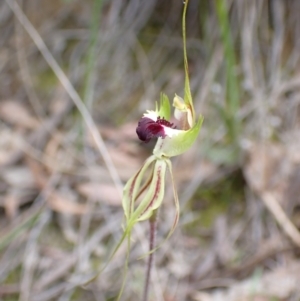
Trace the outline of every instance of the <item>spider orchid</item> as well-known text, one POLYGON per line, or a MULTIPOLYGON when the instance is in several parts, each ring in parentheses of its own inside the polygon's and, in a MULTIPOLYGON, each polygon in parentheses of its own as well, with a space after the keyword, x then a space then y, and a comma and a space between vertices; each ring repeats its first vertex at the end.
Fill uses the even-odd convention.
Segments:
MULTIPOLYGON (((136 130, 138 136, 140 140, 146 143, 154 138, 158 138, 152 154, 144 163, 142 167, 129 179, 124 188, 122 201, 126 222, 125 228, 122 236, 106 264, 95 276, 85 283, 86 285, 97 278, 106 267, 126 238, 127 238, 127 255, 124 270, 124 276, 122 286, 116 300, 120 300, 124 287, 128 267, 131 239, 131 233, 135 224, 141 221, 150 220, 162 203, 164 197, 165 187, 165 178, 167 169, 169 170, 171 177, 176 212, 173 224, 165 240, 169 238, 174 231, 178 222, 179 214, 179 203, 175 184, 172 171, 171 157, 177 156, 187 151, 194 143, 199 133, 204 118, 201 115, 196 122, 192 100, 189 91, 189 80, 185 81, 185 100, 176 95, 173 100, 174 112, 174 116, 182 126, 182 129, 178 129, 174 124, 170 122, 171 112, 170 103, 168 98, 165 94, 161 94, 160 105, 156 104, 156 110, 152 111, 148 110, 139 121, 136 130)), ((150 255, 159 248, 159 245, 149 251, 146 255, 150 255)))
POLYGON ((123 207, 126 219, 126 227, 129 233, 133 227, 137 222, 149 219, 152 215, 154 211, 158 209, 162 203, 164 197, 166 169, 169 169, 172 180, 176 211, 175 219, 171 230, 168 236, 169 237, 173 231, 178 221, 179 213, 179 206, 177 194, 173 178, 172 167, 170 157, 176 156, 182 154, 192 146, 196 139, 200 130, 203 119, 201 116, 196 122, 192 103, 188 97, 184 100, 175 94, 173 105, 175 109, 174 116, 182 125, 183 129, 178 129, 174 124, 170 122, 170 105, 168 97, 162 93, 159 108, 156 103, 156 111, 147 111, 139 121, 136 131, 139 139, 146 143, 153 138, 158 138, 152 156, 149 157, 141 168, 126 184, 123 191, 123 207))
POLYGON ((175 207, 176 212, 173 224, 165 240, 170 237, 177 225, 179 216, 179 203, 172 170, 171 157, 177 156, 187 151, 195 142, 201 128, 203 120, 202 115, 196 120, 190 89, 186 49, 185 22, 188 0, 185 0, 182 22, 183 28, 183 41, 185 76, 185 87, 184 100, 175 94, 173 102, 175 119, 178 126, 171 122, 171 109, 169 99, 165 94, 161 94, 159 105, 156 102, 156 107, 154 111, 148 110, 139 121, 136 130, 138 136, 140 140, 146 143, 157 137, 157 141, 152 154, 144 163, 142 167, 128 180, 123 190, 122 204, 126 222, 123 234, 108 261, 113 257, 125 239, 127 238, 127 253, 125 265, 123 282, 117 300, 120 300, 124 287, 128 268, 131 237, 132 230, 137 222, 148 220, 153 227, 150 227, 150 251, 145 255, 149 255, 144 292, 143 300, 148 301, 148 290, 153 253, 159 246, 155 247, 154 239, 156 212, 161 205, 164 197, 165 189, 165 180, 167 169, 171 176, 175 207))

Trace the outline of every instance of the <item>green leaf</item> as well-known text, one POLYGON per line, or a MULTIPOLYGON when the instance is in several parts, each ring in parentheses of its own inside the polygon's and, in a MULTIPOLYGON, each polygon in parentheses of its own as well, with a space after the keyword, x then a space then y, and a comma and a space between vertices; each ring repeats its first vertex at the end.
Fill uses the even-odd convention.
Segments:
POLYGON ((130 231, 127 236, 127 245, 126 258, 124 266, 123 277, 121 288, 117 297, 117 301, 119 301, 121 299, 125 286, 127 278, 129 263, 130 252, 131 246, 131 231, 130 231))

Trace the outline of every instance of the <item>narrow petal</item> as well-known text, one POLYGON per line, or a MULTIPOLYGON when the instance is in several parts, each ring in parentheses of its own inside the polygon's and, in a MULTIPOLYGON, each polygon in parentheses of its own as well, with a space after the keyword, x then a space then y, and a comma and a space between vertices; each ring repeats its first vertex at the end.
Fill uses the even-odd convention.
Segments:
POLYGON ((193 127, 194 125, 194 119, 192 113, 192 109, 190 105, 186 104, 182 98, 175 94, 174 100, 173 101, 173 105, 175 108, 174 115, 177 120, 182 120, 184 125, 186 124, 188 126, 183 128, 185 129, 189 129, 193 127))
POLYGON ((175 215, 172 227, 171 228, 169 231, 168 235, 164 238, 162 242, 161 242, 153 249, 148 252, 144 255, 140 257, 140 259, 145 257, 154 252, 158 249, 171 237, 175 230, 178 223, 180 212, 179 201, 175 183, 172 170, 172 164, 170 160, 166 158, 165 162, 166 162, 170 173, 172 184, 173 193, 174 197, 175 209, 175 215))
POLYGON ((141 213, 138 219, 140 221, 148 219, 152 214, 154 210, 155 210, 160 207, 164 197, 165 185, 165 174, 167 165, 165 160, 157 160, 154 168, 153 177, 152 181, 147 194, 142 202, 144 202, 143 206, 140 207, 141 210, 145 203, 146 206, 141 213))
POLYGON ((174 220, 173 225, 167 237, 167 238, 171 236, 175 229, 178 223, 180 213, 180 209, 178 196, 176 188, 176 185, 174 180, 172 168, 172 164, 170 160, 168 160, 170 159, 166 160, 169 170, 171 178, 173 191, 175 207, 175 216, 174 220))
POLYGON ((166 169, 167 165, 165 160, 156 160, 153 172, 153 177, 150 185, 145 195, 137 207, 131 215, 130 220, 129 218, 128 225, 130 226, 135 223, 139 221, 145 220, 151 216, 154 210, 158 208, 161 204, 164 196, 165 176, 166 169))

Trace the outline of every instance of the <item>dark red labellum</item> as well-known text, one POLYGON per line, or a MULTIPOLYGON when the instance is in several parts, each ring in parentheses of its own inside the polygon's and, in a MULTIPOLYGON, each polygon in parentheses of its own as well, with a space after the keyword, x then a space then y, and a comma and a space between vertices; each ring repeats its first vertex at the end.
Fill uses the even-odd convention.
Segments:
POLYGON ((136 132, 140 140, 147 143, 152 139, 150 138, 156 138, 160 137, 165 138, 166 136, 165 132, 164 127, 165 126, 172 128, 174 128, 174 125, 168 121, 163 118, 158 117, 157 121, 153 121, 153 120, 147 117, 142 117, 144 118, 141 118, 136 129, 136 132))

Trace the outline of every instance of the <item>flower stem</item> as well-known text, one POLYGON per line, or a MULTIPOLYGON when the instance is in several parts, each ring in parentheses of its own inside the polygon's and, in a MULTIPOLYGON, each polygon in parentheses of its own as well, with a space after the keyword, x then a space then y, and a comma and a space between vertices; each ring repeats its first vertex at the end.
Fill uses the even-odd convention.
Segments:
POLYGON ((154 249, 155 245, 156 232, 157 222, 157 210, 155 210, 149 220, 150 226, 149 249, 150 253, 148 256, 148 260, 146 270, 145 284, 144 285, 143 301, 148 301, 149 287, 150 286, 151 272, 153 264, 154 252, 150 252, 154 249))

